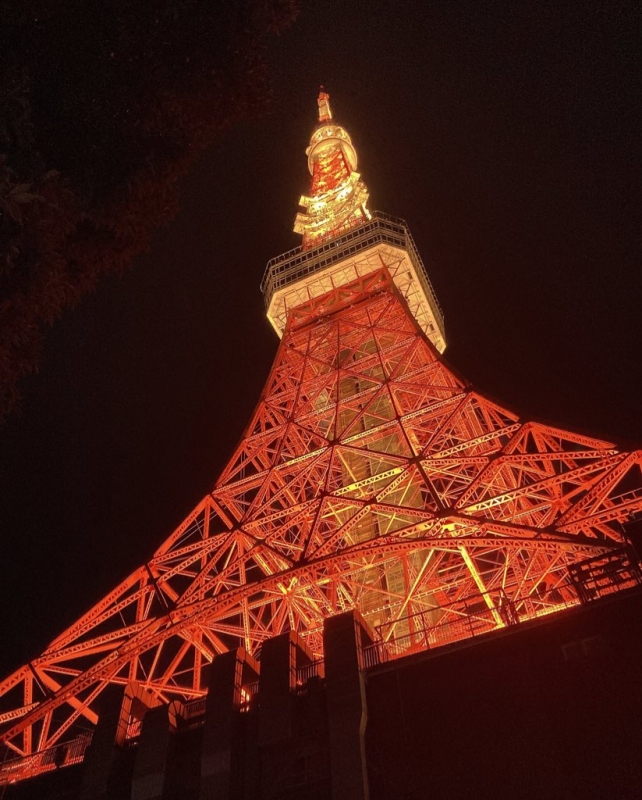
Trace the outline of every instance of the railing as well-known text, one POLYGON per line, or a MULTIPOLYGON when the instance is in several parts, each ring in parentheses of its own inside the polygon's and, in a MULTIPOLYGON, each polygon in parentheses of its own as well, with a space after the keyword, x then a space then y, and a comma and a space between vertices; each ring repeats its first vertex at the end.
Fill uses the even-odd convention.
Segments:
POLYGON ((362 649, 362 668, 367 669, 411 654, 452 644, 514 626, 523 621, 537 618, 562 609, 576 607, 627 588, 642 585, 642 568, 636 553, 630 548, 624 548, 599 555, 569 567, 569 579, 549 590, 523 599, 516 605, 501 590, 468 596, 450 604, 438 606, 384 623, 375 628, 376 641, 362 649))
POLYGON ((240 710, 244 712, 248 711, 255 701, 258 695, 259 689, 259 682, 257 680, 253 682, 245 684, 241 689, 241 697, 239 707, 240 710))
POLYGON ((375 628, 376 640, 362 651, 362 667, 367 668, 414 653, 443 646, 482 635, 518 623, 519 619, 514 605, 501 590, 468 596, 448 605, 440 605, 383 623, 375 628))
POLYGON ((440 608, 444 616, 437 624, 426 624, 425 615, 416 615, 400 622, 414 626, 411 632, 394 635, 387 639, 381 639, 386 648, 389 658, 396 658, 413 651, 429 649, 454 643, 466 639, 473 638, 513 623, 508 623, 498 620, 496 610, 487 608, 478 610, 474 613, 458 612, 453 609, 440 608))
MULTIPOLYGON (((182 716, 185 721, 189 722, 195 719, 201 718, 205 715, 207 696, 202 697, 192 701, 184 706, 182 716)), ((239 709, 244 711, 248 710, 258 695, 259 684, 258 680, 246 684, 241 687, 239 709)))
POLYGON ((10 784, 46 772, 62 767, 70 766, 82 762, 87 748, 91 742, 93 731, 89 731, 72 740, 58 744, 53 747, 31 756, 8 759, 1 765, 0 774, 0 785, 10 784))
POLYGON ((296 674, 296 681, 297 689, 305 689, 306 686, 311 679, 317 679, 322 680, 325 675, 323 660, 312 661, 312 662, 297 669, 296 674))
POLYGON ((637 555, 630 547, 599 555, 573 565, 569 566, 569 575, 572 583, 581 601, 585 603, 594 599, 630 586, 640 585, 642 581, 642 572, 637 555))
POLYGON ((204 716, 206 704, 206 696, 202 697, 192 701, 183 707, 183 718, 187 721, 204 716))
POLYGON ((312 273, 320 271, 333 264, 379 243, 385 243, 402 248, 407 252, 419 278, 420 283, 439 325, 443 330, 443 314, 416 246, 405 221, 380 212, 373 212, 371 220, 315 248, 307 250, 298 247, 270 260, 267 265, 261 284, 261 290, 264 295, 266 308, 269 308, 274 293, 279 289, 291 284, 312 273))
POLYGON ((389 660, 387 654, 385 645, 381 641, 376 641, 371 644, 364 647, 361 652, 361 669, 367 669, 385 663, 389 660))

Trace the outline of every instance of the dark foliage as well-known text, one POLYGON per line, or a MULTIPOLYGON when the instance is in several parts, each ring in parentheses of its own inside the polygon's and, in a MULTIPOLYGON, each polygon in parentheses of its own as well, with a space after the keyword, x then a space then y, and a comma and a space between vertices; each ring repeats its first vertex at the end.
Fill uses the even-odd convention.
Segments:
POLYGON ((3 0, 0 21, 0 420, 17 404, 19 378, 37 368, 42 328, 94 286, 102 272, 125 269, 136 255, 147 248, 151 231, 174 216, 177 206, 176 182, 226 125, 263 106, 267 94, 265 52, 267 40, 294 20, 296 0, 63 0, 3 0))

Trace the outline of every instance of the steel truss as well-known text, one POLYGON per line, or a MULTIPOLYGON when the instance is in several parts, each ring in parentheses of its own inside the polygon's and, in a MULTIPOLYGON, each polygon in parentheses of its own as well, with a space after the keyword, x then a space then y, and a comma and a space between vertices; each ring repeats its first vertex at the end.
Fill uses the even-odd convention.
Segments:
POLYGON ((293 310, 260 402, 239 446, 214 487, 148 561, 51 643, 45 652, 0 683, 2 740, 11 757, 31 766, 20 777, 39 771, 38 754, 78 735, 78 731, 97 721, 96 700, 107 685, 136 682, 164 701, 203 697, 202 668, 220 653, 240 644, 257 657, 266 638, 296 629, 319 654, 323 619, 332 614, 358 607, 372 627, 406 653, 427 645, 426 628, 456 616, 473 619, 468 597, 480 597, 486 617, 496 629, 505 626, 507 602, 515 619, 532 619, 578 601, 567 573, 569 565, 627 544, 620 525, 642 508, 641 452, 620 452, 614 444, 534 422, 525 422, 477 392, 453 374, 416 324, 384 268, 293 310))

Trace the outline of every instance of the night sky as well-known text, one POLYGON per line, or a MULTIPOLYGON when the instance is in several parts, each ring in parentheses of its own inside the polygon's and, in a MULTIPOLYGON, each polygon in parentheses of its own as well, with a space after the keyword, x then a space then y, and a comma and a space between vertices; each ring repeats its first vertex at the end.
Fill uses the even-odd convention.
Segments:
POLYGON ((291 230, 299 197, 309 186, 304 152, 315 123, 318 84, 330 91, 336 120, 350 132, 359 156, 359 169, 371 193, 370 207, 407 219, 446 316, 449 362, 482 391, 520 413, 635 447, 642 442, 641 385, 640 152, 639 16, 634 2, 372 2, 307 2, 293 28, 274 41, 270 57, 273 91, 268 114, 232 129, 183 182, 179 218, 156 235, 152 249, 123 278, 109 278, 47 333, 40 372, 25 382, 21 416, 12 416, 0 434, 2 577, 0 584, 0 673, 21 665, 149 556, 213 484, 249 420, 276 351, 277 339, 265 317, 259 286, 266 261, 300 243, 291 230))

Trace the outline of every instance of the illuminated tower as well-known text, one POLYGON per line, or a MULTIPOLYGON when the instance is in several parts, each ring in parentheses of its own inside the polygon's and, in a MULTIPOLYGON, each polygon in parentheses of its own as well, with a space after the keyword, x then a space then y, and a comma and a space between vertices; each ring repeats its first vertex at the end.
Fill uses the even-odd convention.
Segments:
MULTIPOLYGON (((260 662, 262 643, 285 630, 298 632, 312 658, 321 656, 324 619, 357 608, 375 635, 370 660, 389 659, 514 625, 628 587, 640 578, 621 525, 642 508, 641 452, 621 452, 611 443, 522 419, 489 400, 453 374, 440 356, 445 348, 444 320, 406 222, 367 209, 368 192, 357 170, 357 153, 347 132, 333 121, 327 93, 319 95, 319 121, 306 152, 313 183, 295 223, 304 245, 269 262, 262 284, 269 319, 282 340, 260 402, 233 456, 212 489, 148 561, 51 643, 45 652, 0 683, 0 722, 6 755, 0 774, 5 783, 82 760, 100 696, 111 683, 150 703, 198 702, 206 693, 202 670, 219 655, 239 645, 260 662)), ((118 733, 123 741, 137 729, 132 715, 118 733)))

